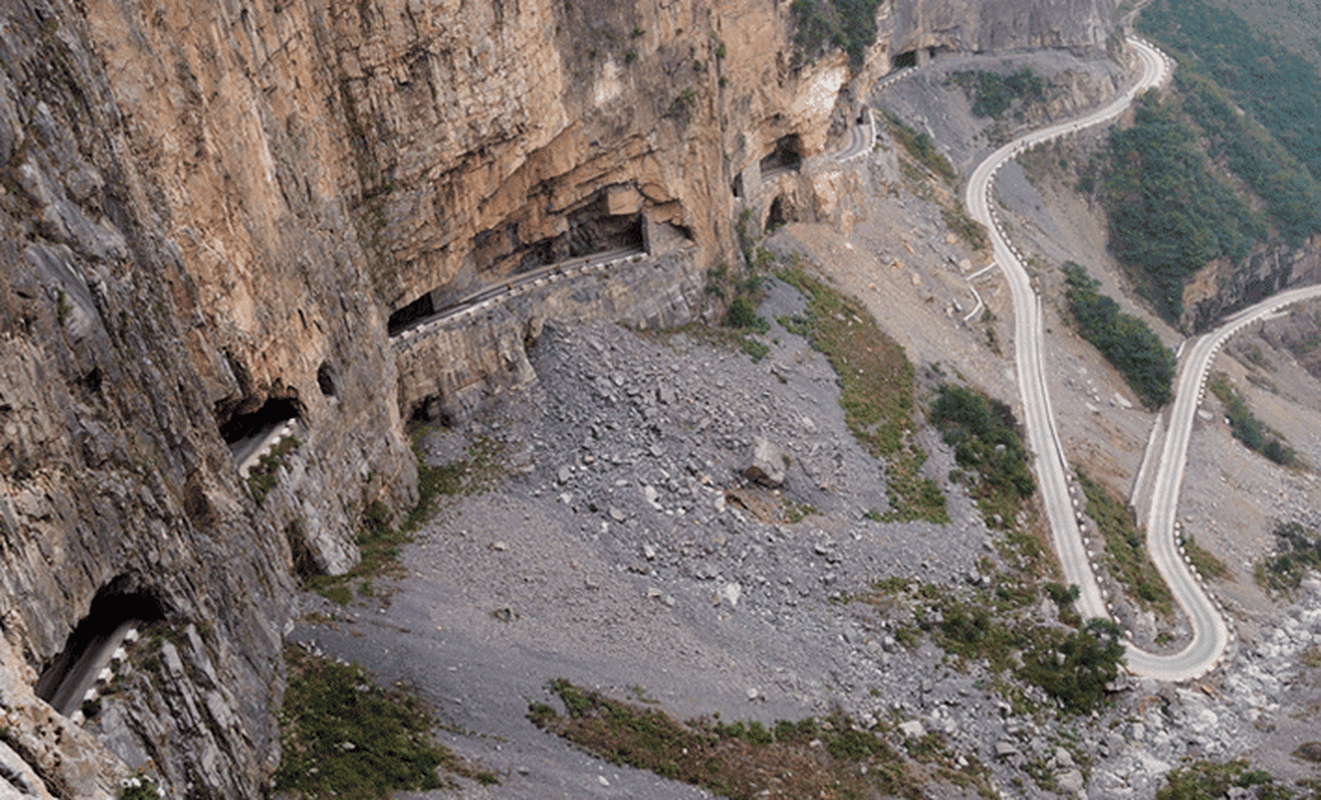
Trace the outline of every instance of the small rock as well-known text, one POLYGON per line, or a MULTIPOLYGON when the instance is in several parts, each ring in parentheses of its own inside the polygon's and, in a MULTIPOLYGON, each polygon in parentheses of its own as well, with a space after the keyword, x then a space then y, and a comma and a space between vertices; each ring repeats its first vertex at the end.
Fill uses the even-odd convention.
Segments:
POLYGON ((619 509, 611 506, 608 511, 610 517, 617 522, 623 522, 627 519, 625 513, 619 509))
POLYGON ((759 695, 758 689, 754 688, 749 688, 746 692, 746 696, 749 701, 753 701, 757 699, 759 695))
POLYGON ((996 745, 996 756, 1002 758, 1019 754, 1019 751, 1013 743, 1008 740, 999 740, 996 745))
POLYGON ((507 550, 507 544, 503 541, 496 540, 491 546, 493 550, 502 552, 507 550))
POLYGON ((904 722, 899 725, 899 730, 905 737, 912 738, 919 738, 925 735, 926 731, 921 721, 915 719, 904 722))
POLYGON ((572 470, 567 464, 559 468, 557 476, 559 483, 564 484, 572 477, 572 470))

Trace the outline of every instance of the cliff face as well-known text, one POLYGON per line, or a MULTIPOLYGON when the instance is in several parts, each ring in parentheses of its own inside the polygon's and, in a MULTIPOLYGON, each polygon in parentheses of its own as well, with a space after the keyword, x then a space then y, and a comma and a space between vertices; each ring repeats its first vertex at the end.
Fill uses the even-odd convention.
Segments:
MULTIPOLYGON (((799 207, 831 217, 830 179, 799 174, 796 164, 823 152, 850 74, 841 54, 800 64, 790 46, 789 4, 765 0, 505 0, 493 3, 403 0, 181 3, 164 0, 14 0, 0 18, 0 623, 0 705, 8 708, 0 764, 18 759, 36 771, 34 793, 71 796, 111 792, 116 774, 152 762, 175 796, 253 796, 278 753, 270 710, 280 694, 280 636, 290 614, 294 567, 341 572, 357 559, 353 536, 364 508, 378 499, 397 509, 413 501, 416 477, 402 416, 439 405, 449 414, 467 413, 492 386, 529 380, 522 348, 548 316, 623 318, 639 324, 678 323, 698 313, 705 270, 735 259, 733 224, 744 198, 800 194, 799 207), (31 689, 90 610, 129 603, 158 617, 150 664, 105 703, 91 739, 34 697, 31 689), (613 249, 648 253, 583 285, 528 294, 478 323, 403 347, 390 328, 468 291, 562 259, 613 249), (271 421, 293 420, 297 444, 274 473, 275 487, 258 503, 236 467, 246 433, 271 421)), ((917 48, 1099 47, 1108 23, 1106 0, 894 2, 879 10, 881 36, 863 75, 886 72, 893 55, 917 48)))
POLYGON ((1209 329, 1230 313, 1253 304, 1288 287, 1313 284, 1321 280, 1321 237, 1314 237, 1298 247, 1277 246, 1260 246, 1241 263, 1235 264, 1226 259, 1215 259, 1185 281, 1183 296, 1183 312, 1179 320, 1181 328, 1190 333, 1198 333, 1209 329))

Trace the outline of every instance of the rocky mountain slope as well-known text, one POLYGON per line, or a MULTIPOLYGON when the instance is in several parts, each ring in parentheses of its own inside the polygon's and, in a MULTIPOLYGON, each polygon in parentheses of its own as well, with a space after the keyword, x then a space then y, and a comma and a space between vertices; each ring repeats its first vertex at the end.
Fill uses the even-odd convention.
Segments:
POLYGON ((278 753, 272 713, 282 686, 281 646, 298 572, 342 572, 358 559, 355 536, 366 509, 405 510, 416 497, 415 463, 402 421, 427 408, 458 421, 497 392, 530 379, 526 349, 548 317, 674 324, 701 313, 706 271, 737 259, 739 211, 758 229, 775 211, 848 225, 857 205, 826 164, 867 85, 895 65, 960 52, 1042 47, 1104 52, 1112 13, 1106 0, 944 2, 892 0, 877 5, 878 40, 856 70, 839 51, 804 58, 795 50, 790 5, 763 0, 439 2, 181 4, 148 0, 27 0, 7 6, 0 29, 0 425, 0 703, 6 708, 0 757, 36 796, 106 796, 126 770, 151 765, 174 796, 254 797, 278 753), (466 292, 542 266, 612 248, 640 249, 646 258, 582 291, 512 306, 432 345, 425 358, 400 358, 391 329, 466 292), (141 669, 104 702, 94 740, 32 694, 81 621, 117 625, 116 609, 142 619, 141 669), (293 421, 296 440, 269 469, 270 485, 249 484, 234 462, 248 434, 276 421, 293 421))

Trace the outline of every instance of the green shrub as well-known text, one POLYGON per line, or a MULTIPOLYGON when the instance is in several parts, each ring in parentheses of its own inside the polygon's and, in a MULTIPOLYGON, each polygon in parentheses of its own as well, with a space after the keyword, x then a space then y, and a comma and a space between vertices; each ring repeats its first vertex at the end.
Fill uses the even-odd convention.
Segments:
POLYGON ((998 513, 1008 522, 1023 501, 1035 492, 1035 482, 1029 470, 1027 451, 1016 429, 1012 412, 1007 405, 972 389, 943 383, 930 413, 931 421, 943 432, 943 440, 954 448, 956 462, 965 470, 974 472, 980 477, 973 482, 973 494, 982 500, 983 514, 998 513))
POLYGON ((1101 352, 1120 372, 1145 405, 1151 408, 1158 408, 1170 399, 1176 363, 1174 354, 1141 319, 1121 312, 1113 299, 1097 292, 1098 282, 1090 277, 1082 266, 1070 262, 1064 266, 1067 286, 1066 296, 1070 309, 1081 335, 1101 352))
POLYGON ((1223 404, 1226 416, 1229 420, 1232 434, 1250 449, 1283 466, 1292 467, 1300 465, 1296 452, 1286 444, 1279 433, 1271 429, 1253 415, 1250 407, 1243 396, 1232 387, 1226 374, 1216 371, 1208 381, 1207 387, 1223 404))
POLYGON ((375 685, 362 668, 311 657, 292 646, 285 651, 292 673, 281 711, 281 762, 273 777, 274 790, 309 798, 348 798, 383 800, 393 791, 442 789, 440 770, 490 783, 495 776, 476 770, 433 741, 431 731, 435 724, 431 714, 416 698, 397 689, 387 690, 375 685))
POLYGON ((1133 127, 1113 130, 1109 143, 1110 164, 1103 181, 1103 199, 1109 216, 1111 248, 1166 319, 1177 320, 1182 311, 1182 279, 1218 256, 1240 261, 1265 230, 1258 216, 1228 187, 1212 175, 1197 144, 1196 132, 1179 117, 1151 91, 1137 101, 1133 127))
POLYGON ((795 44, 810 58, 830 47, 842 49, 848 54, 851 65, 856 69, 863 64, 867 50, 876 40, 876 11, 882 0, 794 0, 791 6, 795 24, 795 44))
POLYGON ((1303 578, 1310 570, 1321 570, 1321 541, 1316 532, 1296 522, 1277 522, 1274 528, 1277 552, 1258 561, 1253 574, 1259 585, 1275 593, 1289 595, 1299 587, 1303 578))
POLYGON ((963 71, 950 74, 946 80, 960 86, 973 97, 972 111, 976 116, 1000 119, 1015 100, 1039 103, 1045 102, 1045 81, 1028 66, 1008 75, 984 71, 963 71))

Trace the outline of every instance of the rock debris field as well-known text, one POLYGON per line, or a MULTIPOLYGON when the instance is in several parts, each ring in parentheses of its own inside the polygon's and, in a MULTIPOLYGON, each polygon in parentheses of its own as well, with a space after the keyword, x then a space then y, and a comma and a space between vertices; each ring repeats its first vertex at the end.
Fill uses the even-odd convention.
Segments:
MULTIPOLYGON (((927 640, 908 650, 893 635, 904 619, 888 619, 873 605, 845 600, 888 576, 903 576, 953 587, 978 582, 978 559, 994 556, 994 539, 963 489, 944 480, 954 461, 933 430, 922 429, 917 438, 931 455, 923 470, 945 487, 951 524, 879 523, 871 518, 887 509, 883 468, 859 447, 845 425, 832 368, 807 342, 772 323, 763 360, 685 334, 549 324, 528 354, 539 380, 505 395, 481 419, 427 434, 421 443, 431 464, 453 463, 481 438, 501 442, 504 477, 494 489, 449 502, 401 553, 402 577, 380 579, 348 609, 309 594, 304 605, 323 622, 300 624, 290 638, 339 658, 356 659, 384 681, 404 680, 432 704, 447 727, 441 742, 502 776, 499 787, 463 786, 470 797, 701 797, 707 792, 593 758, 534 727, 525 717, 529 701, 548 700, 547 681, 560 677, 626 699, 648 698, 679 720, 718 712, 724 720, 820 717, 837 705, 861 724, 896 723, 909 735, 941 730, 955 753, 973 754, 992 767, 995 783, 1013 796, 1048 796, 1020 768, 1039 762, 1065 791, 1084 786, 1083 770, 1062 747, 1058 723, 1011 715, 1008 704, 988 691, 986 670, 959 671, 927 640), (760 446, 763 470, 778 487, 754 483, 745 476, 760 446)), ((1188 754, 1232 755, 1252 743, 1250 723, 1269 709, 1279 681, 1260 670, 1247 672, 1219 699, 1155 684, 1130 687, 1111 716, 1137 723, 1077 725, 1077 744, 1095 757, 1088 784, 1094 797, 1152 795, 1163 772, 1188 754), (1145 695, 1165 697, 1142 717, 1122 706, 1145 695)), ((768 320, 806 307, 796 291, 777 283, 759 310, 768 320)), ((1295 635, 1279 647, 1307 645, 1295 635)))

